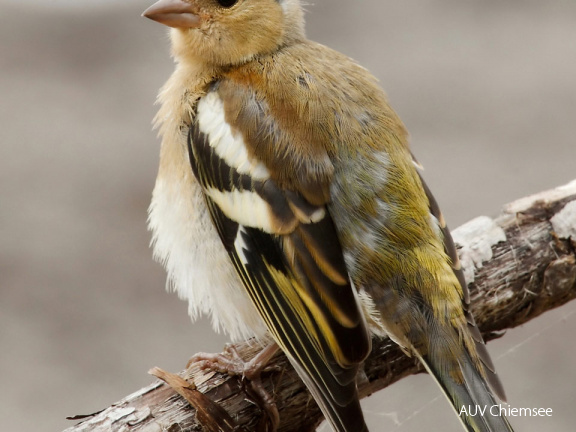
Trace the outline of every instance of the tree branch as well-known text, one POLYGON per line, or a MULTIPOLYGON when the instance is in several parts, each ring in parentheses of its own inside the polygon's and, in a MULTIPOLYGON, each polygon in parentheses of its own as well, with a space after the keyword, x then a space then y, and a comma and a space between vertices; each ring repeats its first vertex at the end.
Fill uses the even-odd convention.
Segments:
MULTIPOLYGON (((479 217, 456 229, 453 233, 470 286, 473 313, 486 341, 501 336, 505 330, 522 324, 549 310, 566 303, 576 297, 576 180, 567 185, 507 204, 500 216, 495 219, 479 217)), ((250 402, 246 386, 242 379, 199 369, 198 364, 180 374, 191 383, 188 387, 178 380, 179 391, 198 408, 198 413, 169 386, 159 381, 134 393, 103 411, 66 430, 65 432, 143 431, 148 432, 192 430, 214 430, 231 431, 262 430, 262 412, 255 404, 250 402), (210 420, 210 412, 214 416, 222 418, 210 420)), ((274 397, 281 416, 280 432, 313 430, 322 420, 321 413, 283 354, 273 357, 274 371, 263 375, 264 385, 274 397)), ((364 397, 390 385, 408 375, 420 372, 421 368, 415 359, 409 358, 388 338, 374 340, 373 352, 366 362, 358 383, 360 394, 364 397)), ((243 359, 251 359, 260 349, 258 345, 246 342, 236 346, 243 359)))

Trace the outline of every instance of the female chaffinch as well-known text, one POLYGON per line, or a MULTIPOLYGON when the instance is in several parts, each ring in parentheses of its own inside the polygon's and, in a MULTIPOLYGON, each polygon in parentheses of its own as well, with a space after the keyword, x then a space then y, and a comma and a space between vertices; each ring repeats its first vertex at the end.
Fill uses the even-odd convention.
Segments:
MULTIPOLYGON (((371 334, 388 335, 410 355, 416 356, 436 379, 458 413, 463 405, 495 406, 495 395, 504 400, 504 393, 481 336, 468 309, 468 291, 448 229, 408 147, 406 130, 372 75, 349 58, 305 38, 303 15, 299 0, 159 0, 143 15, 173 28, 170 36, 177 68, 160 93, 161 108, 156 118, 162 138, 159 172, 150 209, 149 224, 152 231, 155 257, 165 265, 171 287, 189 303, 189 315, 211 314, 214 327, 228 332, 234 340, 255 336, 264 342, 270 337, 285 352, 336 432, 366 431, 355 384, 358 368, 371 350, 371 334)), ((512 431, 506 418, 487 414, 483 416, 459 416, 468 431, 512 431)))

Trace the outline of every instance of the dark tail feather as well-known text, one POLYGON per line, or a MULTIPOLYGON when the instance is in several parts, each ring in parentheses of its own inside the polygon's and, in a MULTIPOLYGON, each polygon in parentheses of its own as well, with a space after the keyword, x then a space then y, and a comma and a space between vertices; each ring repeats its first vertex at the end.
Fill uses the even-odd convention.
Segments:
POLYGON ((450 401, 466 430, 470 432, 514 432, 512 427, 505 416, 500 416, 500 406, 486 382, 477 369, 467 353, 460 362, 460 366, 464 379, 464 383, 458 383, 449 373, 445 372, 430 358, 426 356, 420 358, 428 371, 437 381, 450 401))
POLYGON ((355 381, 350 382, 349 384, 342 387, 342 392, 349 395, 346 401, 339 403, 333 397, 328 394, 326 389, 318 385, 318 381, 311 378, 304 368, 288 356, 299 375, 303 380, 317 403, 329 424, 335 432, 369 432, 364 420, 362 411, 357 394, 355 381))

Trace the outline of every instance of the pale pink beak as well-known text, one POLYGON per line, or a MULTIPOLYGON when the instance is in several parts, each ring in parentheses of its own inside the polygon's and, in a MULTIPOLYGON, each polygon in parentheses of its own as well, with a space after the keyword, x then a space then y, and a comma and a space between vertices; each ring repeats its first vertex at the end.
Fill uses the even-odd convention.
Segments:
POLYGON ((160 0, 144 11, 143 16, 173 28, 196 28, 200 26, 200 17, 196 14, 192 4, 182 0, 160 0))

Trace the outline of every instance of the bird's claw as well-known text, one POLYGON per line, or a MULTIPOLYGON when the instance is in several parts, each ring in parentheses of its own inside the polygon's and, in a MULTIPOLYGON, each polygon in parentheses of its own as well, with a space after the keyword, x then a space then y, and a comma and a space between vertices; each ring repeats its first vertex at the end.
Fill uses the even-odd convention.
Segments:
POLYGON ((249 385, 246 389, 247 392, 258 406, 267 414, 269 422, 269 426, 262 429, 271 432, 275 432, 279 424, 279 413, 275 402, 273 398, 263 385, 261 378, 262 373, 281 370, 280 366, 268 365, 271 358, 277 350, 277 346, 274 344, 265 348, 249 361, 243 360, 234 345, 227 344, 222 353, 197 353, 187 362, 187 370, 192 365, 197 363, 201 369, 208 369, 233 376, 239 376, 247 380, 249 385))

